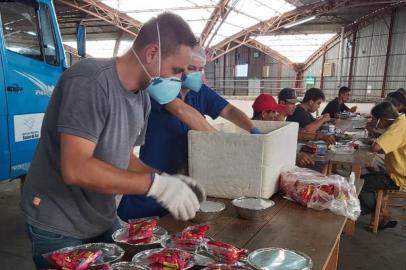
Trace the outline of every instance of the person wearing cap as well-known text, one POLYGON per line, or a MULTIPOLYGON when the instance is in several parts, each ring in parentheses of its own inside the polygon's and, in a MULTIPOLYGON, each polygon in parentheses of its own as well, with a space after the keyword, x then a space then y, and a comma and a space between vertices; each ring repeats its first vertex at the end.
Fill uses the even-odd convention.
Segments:
POLYGON ((296 105, 299 101, 297 98, 295 90, 290 88, 284 88, 279 92, 278 97, 278 103, 284 105, 285 107, 285 111, 280 113, 278 118, 280 121, 284 121, 288 116, 293 115, 294 111, 295 111, 296 105))
MULTIPOLYGON (((277 121, 281 114, 285 113, 287 110, 287 106, 283 104, 278 104, 273 96, 266 94, 260 94, 254 101, 252 106, 253 110, 253 115, 252 120, 267 121, 277 121)), ((296 163, 300 166, 306 166, 315 164, 315 157, 302 152, 299 152, 296 157, 296 163)))
MULTIPOLYGON (((293 115, 295 111, 296 105, 299 101, 296 95, 296 91, 290 88, 284 88, 279 92, 278 97, 278 103, 284 105, 285 105, 285 109, 283 113, 278 114, 278 121, 285 121, 287 117, 293 115)), ((312 133, 308 132, 303 129, 299 129, 298 139, 299 141, 322 140, 329 144, 334 144, 335 142, 334 136, 319 133, 319 132, 312 133)))
POLYGON ((252 120, 275 121, 279 119, 279 115, 285 113, 286 107, 286 105, 278 104, 273 96, 272 96, 268 94, 260 94, 254 101, 253 106, 252 104, 253 111, 253 115, 252 120))
POLYGON ((315 113, 320 107, 321 103, 325 100, 325 95, 320 89, 316 88, 312 88, 307 90, 303 99, 302 103, 297 105, 293 114, 293 115, 288 116, 286 120, 299 123, 299 128, 303 129, 306 132, 312 133, 316 133, 320 128, 324 124, 330 121, 330 117, 329 114, 324 114, 319 118, 317 119, 312 116, 311 113, 315 113))
MULTIPOLYGON (((170 174, 187 173, 188 155, 188 140, 187 133, 191 129, 165 107, 151 98, 151 110, 148 122, 145 139, 145 143, 140 150, 140 159, 146 165, 160 172, 170 174)), ((176 98, 178 102, 183 102, 194 108, 202 115, 207 115, 214 119, 221 117, 226 119, 253 134, 260 134, 261 132, 242 111, 231 104, 203 82, 203 73, 206 60, 205 51, 199 46, 195 46, 192 50, 192 58, 184 73, 182 80, 182 88, 179 94, 176 98)), ((120 218, 126 221, 130 219, 152 216, 165 216, 168 212, 154 198, 140 195, 124 195, 118 207, 117 212, 120 218)))
POLYGON ((352 112, 352 113, 356 112, 357 106, 354 106, 350 108, 344 104, 349 100, 350 96, 350 92, 351 92, 350 88, 344 86, 339 89, 338 97, 330 101, 324 109, 322 113, 323 114, 329 114, 331 118, 336 118, 339 113, 344 112, 352 112))
MULTIPOLYGON (((362 214, 368 214, 373 212, 375 207, 375 195, 377 190, 385 189, 400 190, 406 190, 406 171, 405 167, 406 161, 406 115, 398 113, 397 109, 388 101, 385 101, 372 108, 371 113, 376 123, 377 129, 383 129, 383 134, 375 141, 370 150, 377 153, 382 151, 385 155, 385 171, 381 172, 364 175, 365 182, 359 197, 360 198, 362 214)), ((386 227, 389 220, 388 215, 379 226, 386 227)), ((397 224, 393 222, 389 227, 393 227, 397 224)))

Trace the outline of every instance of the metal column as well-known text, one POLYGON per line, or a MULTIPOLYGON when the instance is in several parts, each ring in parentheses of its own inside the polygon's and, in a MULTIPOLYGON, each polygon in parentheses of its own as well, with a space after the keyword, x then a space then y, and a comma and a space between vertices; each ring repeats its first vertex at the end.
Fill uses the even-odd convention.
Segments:
POLYGON ((382 84, 381 97, 383 98, 385 97, 385 93, 387 78, 388 67, 389 59, 391 48, 392 39, 393 31, 394 18, 395 16, 396 10, 397 9, 393 8, 391 14, 389 29, 388 39, 387 46, 385 62, 383 80, 382 84))

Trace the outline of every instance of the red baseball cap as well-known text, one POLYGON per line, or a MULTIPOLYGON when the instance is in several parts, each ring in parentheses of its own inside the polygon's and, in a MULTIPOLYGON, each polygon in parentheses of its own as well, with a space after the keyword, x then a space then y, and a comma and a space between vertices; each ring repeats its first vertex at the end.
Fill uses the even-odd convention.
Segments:
POLYGON ((281 104, 278 104, 275 98, 272 96, 268 94, 260 94, 255 100, 252 106, 254 112, 272 111, 275 112, 282 112, 285 110, 286 106, 281 104))

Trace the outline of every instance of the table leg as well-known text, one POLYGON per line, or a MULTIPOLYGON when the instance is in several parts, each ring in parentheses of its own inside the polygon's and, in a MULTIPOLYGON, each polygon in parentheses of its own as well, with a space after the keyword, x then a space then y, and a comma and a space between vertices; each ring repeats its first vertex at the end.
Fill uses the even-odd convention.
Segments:
POLYGON ((352 236, 354 234, 355 230, 355 222, 353 220, 347 219, 347 220, 344 227, 343 232, 344 234, 352 236))
POLYGON ((324 270, 337 270, 338 261, 339 251, 340 237, 338 237, 338 238, 331 253, 327 262, 325 265, 324 270))

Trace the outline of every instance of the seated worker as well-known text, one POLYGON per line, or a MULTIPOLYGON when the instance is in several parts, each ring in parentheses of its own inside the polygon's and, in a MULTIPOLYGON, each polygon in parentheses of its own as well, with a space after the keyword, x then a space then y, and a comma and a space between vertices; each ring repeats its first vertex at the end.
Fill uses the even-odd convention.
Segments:
MULTIPOLYGON (((296 105, 299 102, 296 95, 296 91, 290 88, 284 88, 279 92, 278 97, 278 103, 286 106, 283 112, 278 113, 277 117, 277 121, 285 121, 286 118, 293 115, 295 111, 296 105)), ((320 140, 324 141, 328 144, 334 144, 335 142, 334 136, 330 135, 322 134, 319 132, 313 132, 313 133, 305 131, 304 129, 299 129, 298 139, 299 141, 320 140)))
POLYGON ((321 103, 325 100, 325 96, 321 89, 316 88, 312 88, 307 90, 303 99, 302 103, 297 105, 295 110, 293 114, 287 117, 286 121, 297 122, 299 123, 299 128, 303 129, 306 132, 312 133, 316 133, 320 128, 324 124, 331 120, 329 114, 323 114, 321 118, 316 119, 310 114, 317 111, 320 107, 321 103))
MULTIPOLYGON (((187 170, 188 154, 188 148, 187 133, 191 129, 187 126, 173 114, 168 111, 166 107, 159 104, 151 98, 151 108, 145 140, 145 144, 140 148, 140 159, 148 166, 158 171, 170 174, 175 174, 187 170)), ((229 103, 212 89, 203 83, 202 77, 205 64, 205 51, 199 47, 195 47, 192 52, 192 59, 185 73, 182 84, 182 88, 177 99, 191 106, 203 115, 208 115, 214 119, 220 116, 232 122, 238 126, 254 134, 261 133, 259 129, 255 127, 248 117, 240 110, 229 103)), ((137 195, 137 196, 124 195, 117 210, 118 215, 121 219, 126 221, 130 219, 152 216, 165 216, 167 212, 158 202, 150 197, 137 195)))
MULTIPOLYGON (((260 94, 254 101, 252 106, 253 110, 253 115, 252 120, 267 121, 279 121, 278 119, 280 118, 279 114, 285 114, 287 105, 279 104, 277 103, 274 97, 268 94, 260 94)), ((296 161, 297 165, 301 166, 314 165, 315 163, 315 157, 302 152, 299 152, 296 157, 296 161)))
POLYGON ((338 113, 345 112, 352 112, 352 113, 356 112, 357 106, 352 107, 350 108, 345 105, 345 104, 349 99, 351 90, 348 87, 344 86, 339 89, 338 97, 330 101, 324 109, 322 113, 323 115, 328 113, 329 114, 331 118, 336 118, 338 113))
POLYGON ((285 121, 287 117, 293 115, 294 111, 295 111, 296 105, 299 101, 297 98, 295 90, 290 88, 284 88, 279 92, 278 97, 278 103, 284 105, 286 109, 282 112, 278 114, 278 120, 281 121, 285 121))
MULTIPOLYGON (((403 88, 400 88, 397 90, 389 93, 386 98, 385 101, 389 101, 396 108, 399 113, 405 113, 406 107, 406 95, 403 88)), ((377 129, 376 126, 376 119, 373 119, 367 123, 366 128, 371 136, 375 137, 375 138, 379 137, 382 133, 382 129, 377 129)))
MULTIPOLYGON (((384 101, 374 107, 371 111, 372 116, 376 121, 377 128, 385 130, 372 146, 371 150, 378 153, 382 151, 385 155, 385 171, 381 172, 368 174, 364 176, 365 182, 359 197, 361 204, 361 213, 365 215, 373 212, 376 204, 375 194, 377 190, 384 189, 401 190, 406 190, 406 171, 405 167, 406 161, 406 118, 404 114, 399 114, 394 106, 389 101, 384 101)), ((396 221, 388 222, 390 217, 386 216, 380 226, 382 228, 392 227, 396 226, 396 221)))
POLYGON ((399 89, 396 91, 392 92, 387 95, 386 100, 390 102, 395 106, 399 113, 404 113, 406 109, 406 95, 401 92, 403 91, 399 91, 399 89))

